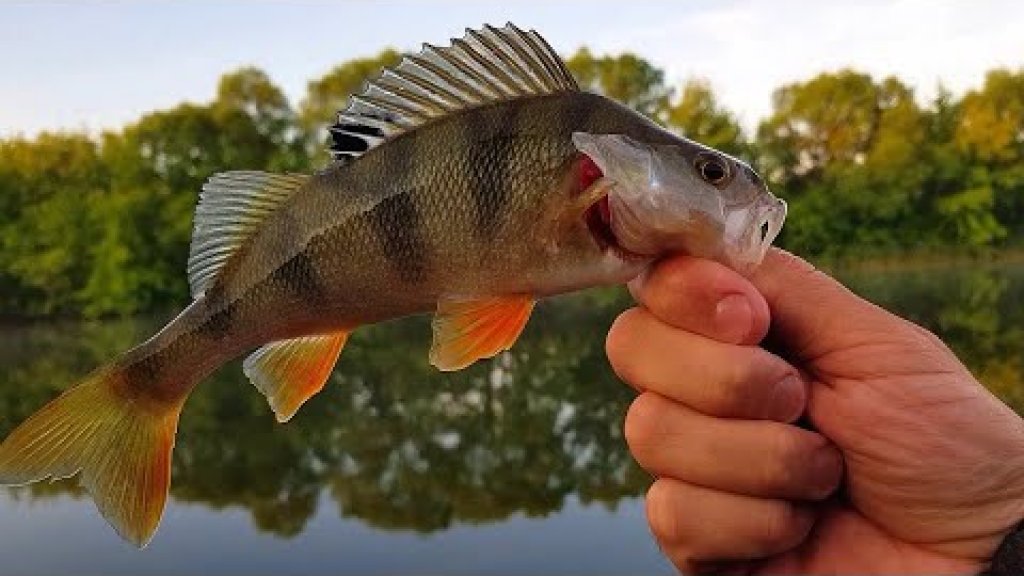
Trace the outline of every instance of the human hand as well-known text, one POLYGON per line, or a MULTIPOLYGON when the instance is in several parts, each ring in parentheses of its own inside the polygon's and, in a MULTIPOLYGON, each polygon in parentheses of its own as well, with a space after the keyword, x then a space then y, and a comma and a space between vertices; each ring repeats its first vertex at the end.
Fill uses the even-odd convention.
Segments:
POLYGON ((976 574, 986 566, 1001 541, 1024 516, 1024 421, 981 386, 938 338, 917 326, 863 300, 805 262, 783 251, 773 250, 749 280, 714 262, 680 256, 664 261, 629 287, 642 306, 623 312, 609 332, 606 351, 617 374, 640 392, 625 418, 625 435, 635 459, 657 478, 646 498, 647 520, 664 553, 683 572, 883 574, 976 574), (771 347, 783 350, 779 356, 757 346, 767 335, 771 315, 771 347), (811 429, 794 424, 800 417, 811 429))

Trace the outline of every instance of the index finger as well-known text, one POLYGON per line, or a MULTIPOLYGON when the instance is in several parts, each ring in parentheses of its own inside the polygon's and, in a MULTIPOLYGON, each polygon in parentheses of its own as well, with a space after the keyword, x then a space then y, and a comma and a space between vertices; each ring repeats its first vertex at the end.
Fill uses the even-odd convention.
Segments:
POLYGON ((684 255, 675 255, 659 262, 628 285, 635 299, 661 321, 677 328, 726 343, 750 345, 760 342, 767 333, 770 320, 769 307, 764 298, 751 282, 738 273, 719 263, 684 255))

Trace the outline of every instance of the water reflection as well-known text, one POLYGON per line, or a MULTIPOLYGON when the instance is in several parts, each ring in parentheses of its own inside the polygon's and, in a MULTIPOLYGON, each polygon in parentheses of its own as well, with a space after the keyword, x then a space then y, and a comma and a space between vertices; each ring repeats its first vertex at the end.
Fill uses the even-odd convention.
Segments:
MULTIPOLYGON (((411 319, 363 329, 353 337, 328 388, 284 426, 275 423, 262 397, 246 382, 237 364, 225 367, 199 389, 184 409, 175 453, 172 494, 177 501, 199 503, 211 509, 234 507, 247 510, 259 530, 283 537, 299 535, 320 506, 336 506, 338 514, 377 528, 431 532, 462 524, 490 523, 518 514, 537 518, 560 510, 569 499, 613 507, 624 498, 643 494, 650 479, 632 463, 622 438, 621 421, 632 393, 614 379, 603 356, 604 333, 615 315, 629 304, 624 291, 595 291, 542 304, 520 343, 507 355, 456 374, 439 374, 425 362, 430 327, 425 319, 411 319)), ((995 392, 1024 414, 1024 306, 1024 268, 853 276, 847 279, 860 292, 939 333, 995 392)), ((62 388, 154 329, 159 322, 147 320, 7 329, 0 336, 0 434, 4 434, 62 388)), ((73 481, 19 488, 15 497, 34 499, 77 492, 73 481)))
MULTIPOLYGON (((429 532, 462 523, 493 522, 517 512, 538 517, 559 510, 570 494, 585 504, 596 501, 612 506, 623 496, 642 494, 648 480, 632 463, 621 437, 621 419, 631 393, 611 376, 603 355, 603 333, 627 300, 619 291, 558 300, 541 306, 525 337, 509 355, 456 374, 440 374, 425 362, 430 327, 424 317, 362 329, 351 341, 328 388, 284 426, 275 423, 262 397, 247 383, 237 364, 225 367, 197 391, 183 411, 175 453, 172 494, 179 501, 246 508, 259 528, 285 537, 298 534, 316 510, 321 492, 326 488, 339 513, 376 527, 429 532)), ((153 322, 122 322, 7 331, 2 362, 8 379, 0 389, 0 433, 4 434, 60 389, 153 328, 153 322)), ((31 485, 27 490, 33 498, 75 489, 73 483, 31 485)))

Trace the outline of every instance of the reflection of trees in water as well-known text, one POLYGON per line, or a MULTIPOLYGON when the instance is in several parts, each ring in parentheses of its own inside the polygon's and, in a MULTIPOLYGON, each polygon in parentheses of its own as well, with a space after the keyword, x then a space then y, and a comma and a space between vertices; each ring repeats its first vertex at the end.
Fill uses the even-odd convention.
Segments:
MULTIPOLYGON (((485 523, 519 513, 538 517, 559 510, 568 495, 612 506, 623 497, 641 495, 650 480, 632 463, 621 436, 621 420, 632 393, 614 379, 603 355, 604 334, 613 317, 628 302, 621 291, 598 291, 541 305, 521 342, 508 354, 455 374, 440 374, 425 362, 430 330, 425 317, 361 329, 352 339, 329 386, 286 425, 277 425, 263 399, 244 379, 237 363, 227 366, 197 390, 184 409, 174 461, 173 495, 177 500, 202 503, 213 508, 239 506, 250 511, 258 528, 287 537, 300 533, 326 492, 342 514, 381 528, 433 531, 458 523, 485 523)), ((851 279, 860 292, 939 333, 994 391, 1024 413, 1024 309, 1017 305, 1024 293, 1024 273, 976 272, 903 274, 851 279)), ((153 330, 154 322, 114 322, 7 330, 0 334, 0 434, 4 434, 64 387, 153 330)), ((19 493, 34 497, 78 491, 71 482, 35 485, 19 493)))
MULTIPOLYGON (((183 411, 175 453, 172 490, 176 500, 200 502, 212 507, 240 506, 249 510, 259 528, 285 536, 299 533, 314 512, 325 488, 343 514, 382 528, 434 531, 458 522, 479 523, 503 519, 516 512, 537 517, 559 510, 568 494, 613 506, 622 497, 643 494, 648 477, 632 463, 621 437, 621 419, 632 393, 610 373, 603 355, 603 336, 616 312, 625 307, 624 293, 605 291, 542 304, 521 342, 508 354, 455 374, 440 374, 426 362, 430 326, 425 317, 363 328, 352 338, 327 389, 305 406, 289 425, 276 425, 263 399, 243 377, 237 363, 225 367, 197 390, 183 411)), ((0 389, 0 434, 4 434, 65 386, 144 335, 153 323, 114 322, 53 330, 40 327, 9 332, 13 352, 0 358, 8 379, 0 389)), ((34 485, 26 493, 36 496, 73 491, 73 483, 34 485)))

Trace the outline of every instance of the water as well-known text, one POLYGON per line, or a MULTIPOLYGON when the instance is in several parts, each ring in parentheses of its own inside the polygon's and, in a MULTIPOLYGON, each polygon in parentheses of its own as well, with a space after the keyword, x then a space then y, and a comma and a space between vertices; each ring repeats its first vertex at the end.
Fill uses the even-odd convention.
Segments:
MULTIPOLYGON (((0 556, 5 574, 370 574, 423 573, 448 574, 673 573, 648 535, 641 499, 650 479, 632 463, 622 439, 621 422, 632 393, 612 376, 603 354, 603 336, 615 315, 630 302, 622 291, 596 291, 543 303, 512 353, 456 374, 439 374, 425 363, 430 327, 423 317, 362 329, 351 340, 327 389, 307 404, 288 425, 277 425, 261 397, 245 380, 237 363, 225 367, 190 399, 182 416, 174 462, 172 496, 160 532, 143 553, 119 540, 71 481, 0 491, 0 556)), ((1024 268, 858 275, 847 279, 859 292, 939 333, 984 382, 1022 414, 1024 408, 1024 268)), ((0 334, 0 434, 4 434, 62 388, 157 328, 160 319, 6 328, 0 334)))

